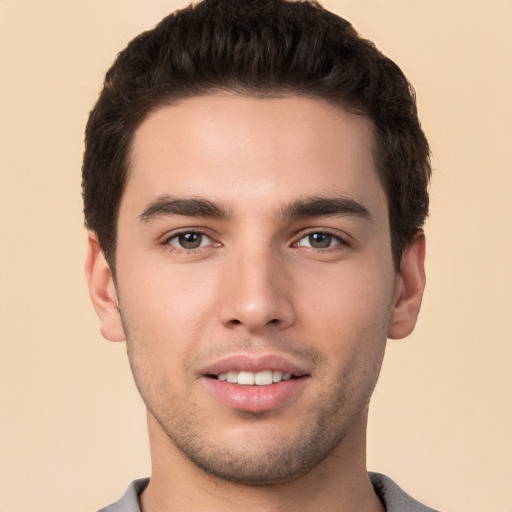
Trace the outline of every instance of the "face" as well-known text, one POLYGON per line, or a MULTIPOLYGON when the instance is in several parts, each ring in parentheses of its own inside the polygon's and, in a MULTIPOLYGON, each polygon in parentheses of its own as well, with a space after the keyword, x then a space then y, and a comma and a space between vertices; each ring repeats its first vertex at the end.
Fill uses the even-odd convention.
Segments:
POLYGON ((387 200, 372 157, 372 122, 320 101, 301 97, 269 99, 214 95, 194 98, 154 111, 137 130, 133 143, 130 174, 120 207, 116 259, 116 291, 122 326, 115 310, 103 325, 103 333, 112 340, 126 336, 131 367, 153 423, 163 432, 170 448, 208 472, 226 479, 257 484, 283 481, 304 474, 339 450, 350 432, 360 428, 381 364, 387 336, 401 317, 399 303, 405 292, 401 277, 395 273, 391 254, 387 200))

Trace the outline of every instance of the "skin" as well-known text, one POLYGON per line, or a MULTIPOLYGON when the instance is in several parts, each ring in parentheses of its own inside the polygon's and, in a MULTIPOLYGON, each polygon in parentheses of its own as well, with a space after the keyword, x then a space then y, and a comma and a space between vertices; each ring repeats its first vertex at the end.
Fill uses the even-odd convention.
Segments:
POLYGON ((423 233, 419 233, 404 253, 400 273, 395 272, 391 253, 387 199, 372 157, 372 121, 317 100, 297 96, 271 99, 213 95, 189 99, 154 111, 137 130, 133 144, 130 174, 119 211, 115 283, 94 233, 90 233, 86 270, 92 299, 101 320, 103 336, 114 341, 126 340, 131 367, 147 409, 153 468, 151 481, 141 500, 145 511, 162 510, 273 510, 384 510, 369 484, 365 466, 365 439, 368 403, 379 374, 387 338, 408 336, 415 324, 425 283, 423 233), (259 412, 238 409, 224 403, 209 387, 205 369, 229 356, 276 357, 302 368, 302 382, 282 403, 259 412))

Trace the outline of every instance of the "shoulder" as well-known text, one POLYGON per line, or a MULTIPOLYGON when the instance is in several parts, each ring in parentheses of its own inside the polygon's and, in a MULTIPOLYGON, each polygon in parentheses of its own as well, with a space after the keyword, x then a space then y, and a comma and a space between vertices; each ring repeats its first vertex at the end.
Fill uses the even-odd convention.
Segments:
POLYGON ((397 485, 393 480, 386 476, 378 473, 369 473, 369 477, 376 493, 385 506, 387 512, 439 512, 422 504, 410 496, 397 485))
POLYGON ((147 486, 149 482, 149 478, 142 478, 134 481, 130 484, 125 493, 118 501, 98 511, 99 512, 140 512, 139 497, 142 492, 147 486))

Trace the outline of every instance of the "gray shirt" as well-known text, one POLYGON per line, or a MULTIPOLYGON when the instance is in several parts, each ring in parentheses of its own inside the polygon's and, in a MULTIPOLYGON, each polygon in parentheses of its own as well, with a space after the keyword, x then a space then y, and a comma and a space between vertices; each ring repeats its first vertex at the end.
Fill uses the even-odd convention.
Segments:
MULTIPOLYGON (((369 473, 370 479, 376 493, 384 505, 387 512, 438 512, 433 509, 421 504, 407 494, 392 480, 384 475, 376 473, 369 473)), ((132 482, 120 500, 102 509, 97 512, 141 512, 139 501, 139 496, 149 483, 149 477, 132 482)))

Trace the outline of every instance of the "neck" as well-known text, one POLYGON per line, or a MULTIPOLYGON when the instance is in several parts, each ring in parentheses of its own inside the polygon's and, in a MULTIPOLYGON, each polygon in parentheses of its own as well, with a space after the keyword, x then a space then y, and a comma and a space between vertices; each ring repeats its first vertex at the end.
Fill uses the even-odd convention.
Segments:
POLYGON ((261 512, 285 511, 302 512, 314 510, 339 512, 357 510, 361 512, 384 512, 384 507, 374 492, 368 477, 366 467, 366 433, 367 409, 365 409, 335 450, 309 473, 289 481, 268 485, 249 485, 229 481, 207 474, 178 451, 153 417, 148 413, 148 422, 152 461, 152 478, 141 499, 142 512, 200 510, 227 512, 238 512, 241 508, 248 512, 256 511, 261 512))

